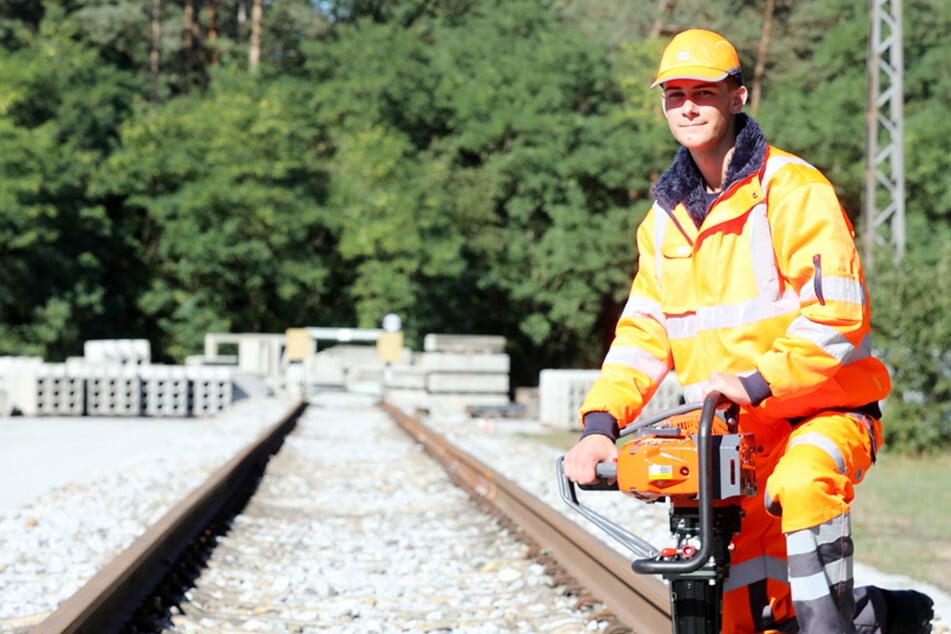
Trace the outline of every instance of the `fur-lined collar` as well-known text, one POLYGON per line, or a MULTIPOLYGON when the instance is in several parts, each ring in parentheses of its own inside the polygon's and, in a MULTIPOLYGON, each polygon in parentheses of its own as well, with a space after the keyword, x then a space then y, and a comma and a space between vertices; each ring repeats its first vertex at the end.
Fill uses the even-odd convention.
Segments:
MULTIPOLYGON (((703 179, 688 150, 684 147, 680 147, 667 171, 657 180, 652 189, 653 195, 660 205, 668 211, 672 210, 679 201, 683 203, 698 227, 707 215, 708 207, 703 179)), ((767 146, 765 136, 755 120, 741 112, 737 117, 737 136, 733 156, 728 166, 726 177, 722 190, 727 190, 733 183, 759 171, 765 158, 767 146)))

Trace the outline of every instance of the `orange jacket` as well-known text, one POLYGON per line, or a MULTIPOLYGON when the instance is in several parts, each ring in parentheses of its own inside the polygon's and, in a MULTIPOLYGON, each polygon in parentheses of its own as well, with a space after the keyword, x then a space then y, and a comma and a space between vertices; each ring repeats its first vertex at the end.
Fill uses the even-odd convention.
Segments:
MULTIPOLYGON (((699 386, 716 370, 753 378, 768 389, 751 413, 762 419, 802 417, 826 409, 854 408, 885 398, 891 386, 885 365, 872 356, 869 299, 851 225, 829 181, 815 168, 796 156, 767 145, 754 121, 749 118, 744 127, 757 141, 742 157, 739 145, 733 162, 740 158, 747 167, 730 165, 725 191, 714 201, 698 229, 683 200, 655 187, 656 201, 638 228, 639 268, 599 377, 584 400, 580 413, 608 412, 622 427, 634 419, 670 370, 675 370, 688 402, 700 400, 699 386)), ((684 148, 658 185, 673 182, 674 194, 682 194, 696 169, 684 148)))

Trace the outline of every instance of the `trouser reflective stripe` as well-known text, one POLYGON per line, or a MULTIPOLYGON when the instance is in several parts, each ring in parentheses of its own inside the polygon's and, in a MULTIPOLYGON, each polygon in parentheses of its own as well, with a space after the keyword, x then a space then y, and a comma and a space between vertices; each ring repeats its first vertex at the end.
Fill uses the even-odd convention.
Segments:
POLYGON ((786 535, 790 585, 795 612, 802 632, 853 632, 852 620, 855 610, 855 599, 853 595, 853 547, 849 514, 844 514, 815 527, 792 532, 786 535))

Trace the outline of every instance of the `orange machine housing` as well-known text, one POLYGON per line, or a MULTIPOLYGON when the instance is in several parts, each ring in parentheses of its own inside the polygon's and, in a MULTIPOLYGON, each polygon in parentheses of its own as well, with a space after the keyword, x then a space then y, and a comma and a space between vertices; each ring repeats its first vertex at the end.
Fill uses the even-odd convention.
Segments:
MULTIPOLYGON (((617 477, 619 490, 641 496, 668 496, 675 503, 693 503, 699 492, 699 459, 696 433, 698 415, 669 419, 666 426, 648 428, 637 438, 623 445, 618 451, 617 477)), ((751 434, 729 433, 723 421, 717 421, 713 428, 712 443, 713 500, 724 500, 732 497, 752 495, 756 492, 753 441, 751 434)))

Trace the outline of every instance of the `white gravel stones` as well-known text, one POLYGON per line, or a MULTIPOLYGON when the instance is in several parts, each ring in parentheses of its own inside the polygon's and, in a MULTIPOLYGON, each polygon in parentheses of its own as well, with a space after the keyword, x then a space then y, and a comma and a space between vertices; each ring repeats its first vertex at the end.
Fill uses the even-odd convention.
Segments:
POLYGON ((525 557, 529 547, 516 541, 461 490, 453 486, 439 467, 377 407, 339 406, 309 408, 279 453, 269 464, 258 491, 213 552, 210 564, 195 582, 195 588, 166 632, 198 632, 204 628, 264 631, 337 632, 349 634, 399 632, 582 632, 599 627, 588 611, 574 609, 575 599, 558 590, 543 566, 525 557))
MULTIPOLYGON (((259 563, 250 581, 230 590, 250 600, 267 595, 272 599, 256 603, 258 614, 243 617, 242 631, 275 631, 274 613, 285 619, 282 631, 388 632, 447 631, 487 634, 523 631, 569 634, 599 627, 573 610, 573 597, 560 597, 564 604, 552 607, 553 590, 542 566, 521 556, 523 552, 487 517, 473 514, 462 494, 445 489, 439 474, 422 471, 409 482, 379 467, 392 456, 426 464, 415 445, 396 445, 398 432, 359 431, 364 411, 378 417, 367 397, 328 393, 315 400, 315 412, 354 408, 360 415, 331 415, 320 423, 322 440, 314 433, 287 443, 302 455, 320 456, 324 464, 337 466, 333 480, 345 483, 332 494, 327 474, 318 480, 297 471, 274 485, 282 500, 280 510, 249 507, 240 525, 257 531, 262 540, 254 547, 223 537, 221 551, 231 558, 250 557, 259 563), (266 565, 279 553, 298 553, 292 565, 266 565), (341 448, 344 435, 362 441, 357 447, 341 448), (285 597, 298 592, 314 601, 289 602, 285 597), (445 583, 460 586, 464 591, 448 592, 445 583), (281 521, 278 534, 268 524, 281 521), (402 609, 401 621, 390 619, 402 609)), ((75 591, 100 568, 216 468, 287 411, 289 403, 268 400, 243 402, 217 419, 195 421, 195 435, 176 453, 132 462, 90 484, 65 486, 12 512, 0 513, 0 632, 24 631, 75 591)), ((562 452, 521 435, 545 430, 534 421, 476 420, 450 410, 433 412, 424 422, 453 437, 462 448, 495 467, 538 497, 623 552, 619 546, 566 506, 557 494, 553 460, 562 452)), ((615 493, 584 491, 581 501, 660 546, 669 540, 665 505, 645 505, 615 493)), ((212 614, 180 626, 182 632, 218 632, 222 621, 212 614)), ((936 611, 943 625, 951 615, 951 605, 946 596, 918 585, 937 598, 936 611)), ((214 600, 215 591, 195 590, 195 602, 214 600)), ((876 582, 874 571, 862 568, 858 582, 876 582)), ((907 580, 886 579, 886 587, 902 587, 907 580)))
POLYGON ((291 404, 274 400, 241 402, 219 418, 195 421, 194 433, 188 445, 174 454, 156 452, 148 460, 136 459, 90 483, 66 485, 36 499, 13 512, 0 515, 0 632, 24 629, 38 621, 76 591, 104 565, 125 548, 189 492, 201 484, 212 472, 276 421, 289 409, 291 404))

